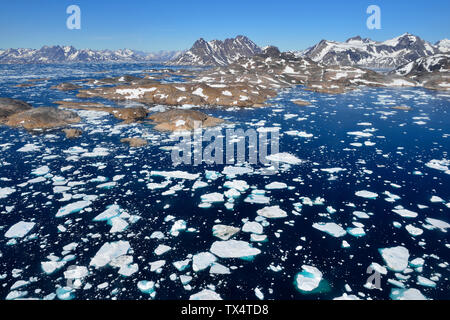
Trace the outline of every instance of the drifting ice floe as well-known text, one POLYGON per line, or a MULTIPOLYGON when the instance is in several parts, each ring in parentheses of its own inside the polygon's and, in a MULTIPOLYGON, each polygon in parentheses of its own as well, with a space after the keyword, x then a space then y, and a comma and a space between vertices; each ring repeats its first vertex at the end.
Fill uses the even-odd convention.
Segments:
POLYGON ((267 160, 275 162, 285 163, 293 165, 298 165, 304 162, 304 161, 291 154, 287 153, 277 153, 279 154, 274 154, 266 157, 267 160))
POLYGON ((222 300, 222 298, 220 296, 220 295, 213 291, 208 289, 205 289, 200 292, 192 295, 190 296, 189 300, 222 300))
POLYGON ((392 300, 427 300, 427 298, 417 289, 412 288, 410 289, 392 289, 390 296, 392 300))
POLYGON ((116 241, 118 242, 105 243, 99 250, 94 257, 91 259, 90 266, 94 266, 96 268, 100 268, 110 264, 113 259, 126 255, 131 248, 129 242, 125 241, 116 241))
POLYGON ((400 246, 395 247, 379 249, 380 254, 390 270, 397 272, 401 272, 407 268, 408 264, 409 256, 409 252, 407 248, 400 246))
POLYGON ((249 187, 249 186, 246 181, 240 180, 234 180, 230 181, 226 181, 224 184, 224 187, 230 189, 234 189, 240 192, 245 192, 249 187))
POLYGON ((406 209, 401 206, 397 206, 392 211, 405 218, 416 218, 418 215, 418 213, 406 209))
POLYGON ((8 238, 22 238, 28 234, 34 227, 36 223, 30 222, 21 221, 10 227, 8 231, 5 233, 5 237, 8 238))
POLYGON ((79 212, 85 208, 91 205, 91 201, 84 200, 69 204, 59 209, 56 215, 56 217, 62 217, 70 214, 79 212))
POLYGON ((321 271, 315 267, 306 265, 302 266, 303 271, 297 274, 295 278, 295 284, 298 290, 308 292, 312 291, 318 287, 322 279, 323 275, 321 271))
POLYGON ((326 233, 334 237, 341 237, 346 235, 347 233, 343 228, 335 223, 315 223, 311 226, 316 229, 326 233))
POLYGON ((155 254, 159 256, 160 255, 162 255, 167 252, 171 250, 172 249, 171 247, 166 245, 160 244, 154 251, 155 254))
POLYGON ((231 272, 229 268, 225 266, 218 263, 213 263, 210 269, 210 274, 222 274, 222 275, 226 274, 230 274, 231 272))
POLYGON ((150 175, 153 176, 159 176, 167 178, 179 179, 194 180, 198 179, 200 175, 201 174, 191 174, 186 172, 180 171, 170 171, 172 172, 166 171, 151 171, 150 175))
POLYGON ((357 191, 355 194, 356 196, 368 199, 376 199, 378 196, 378 194, 373 192, 362 190, 364 191, 357 191))
POLYGON ((244 202, 255 204, 269 204, 270 202, 270 197, 265 196, 265 191, 263 190, 252 190, 251 194, 246 198, 245 198, 244 202))
POLYGON ((139 289, 142 293, 147 294, 154 296, 155 288, 155 283, 152 281, 151 281, 142 280, 137 283, 138 290, 139 289))
POLYGON ((265 189, 269 190, 273 190, 286 189, 288 187, 287 184, 279 182, 273 182, 265 186, 265 189))
POLYGON ((201 198, 202 202, 207 203, 211 203, 222 202, 226 201, 224 199, 224 195, 219 193, 213 193, 209 194, 205 194, 201 196, 201 198))
POLYGON ((444 221, 436 219, 430 218, 426 218, 426 222, 433 226, 435 228, 441 229, 442 231, 446 232, 446 229, 450 228, 450 224, 444 221))
POLYGON ((217 260, 216 256, 215 256, 209 252, 203 252, 193 256, 193 260, 192 267, 193 271, 196 272, 203 270, 209 267, 217 260))
POLYGON ((266 207, 257 211, 257 213, 258 215, 263 217, 272 219, 283 218, 287 217, 287 213, 278 206, 273 206, 271 207, 266 207))
POLYGON ((214 225, 212 231, 213 229, 213 235, 218 238, 222 240, 227 240, 240 231, 240 229, 235 227, 224 225, 214 225))
POLYGON ((242 230, 244 232, 258 234, 262 234, 263 232, 263 226, 257 222, 246 222, 243 227, 242 230))
POLYGON ((247 258, 255 256, 262 252, 258 249, 253 247, 248 243, 244 241, 232 240, 226 241, 217 241, 212 244, 210 251, 215 255, 221 258, 247 258))
POLYGON ((8 187, 4 188, 0 188, 0 199, 2 199, 7 197, 16 191, 16 189, 8 187))

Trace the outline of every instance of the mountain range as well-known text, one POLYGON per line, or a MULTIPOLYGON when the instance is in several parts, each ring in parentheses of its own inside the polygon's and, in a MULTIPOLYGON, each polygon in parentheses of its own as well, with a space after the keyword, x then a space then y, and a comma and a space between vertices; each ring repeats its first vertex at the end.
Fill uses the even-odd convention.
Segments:
MULTIPOLYGON (((260 53, 264 50, 248 38, 241 35, 231 39, 206 41, 202 38, 196 41, 188 51, 163 51, 152 53, 148 53, 126 49, 113 51, 109 50, 97 50, 83 49, 79 50, 71 46, 45 46, 40 49, 14 49, 0 50, 0 63, 65 63, 128 62, 163 62, 168 65, 205 66, 228 66, 242 57, 250 57, 260 53)), ((380 42, 358 36, 351 38, 344 42, 323 40, 314 46, 303 51, 290 52, 296 56, 308 58, 315 62, 325 65, 355 66, 359 67, 383 69, 395 69, 421 58, 450 53, 450 40, 446 39, 439 41, 433 45, 417 36, 407 33, 398 37, 380 42)))
POLYGON ((417 36, 406 33, 398 37, 383 42, 379 42, 366 38, 364 39, 358 36, 349 39, 345 42, 339 42, 323 40, 316 45, 306 50, 302 54, 316 62, 319 62, 326 65, 332 65, 357 66, 371 68, 381 68, 392 69, 420 58, 450 51, 450 43, 447 39, 440 41, 434 45, 424 40, 417 36))
POLYGON ((176 58, 184 52, 182 51, 161 51, 153 53, 147 53, 128 49, 114 50, 103 50, 77 49, 72 46, 45 46, 40 49, 14 49, 0 50, 0 63, 46 64, 47 63, 87 63, 110 62, 142 62, 146 61, 161 62, 167 61, 176 58))
POLYGON ((206 41, 202 38, 196 41, 190 50, 189 50, 182 55, 175 59, 170 61, 170 64, 175 65, 181 65, 224 66, 232 63, 242 57, 249 57, 262 52, 261 48, 248 38, 244 36, 238 36, 233 39, 227 39, 223 41, 219 40, 206 41))

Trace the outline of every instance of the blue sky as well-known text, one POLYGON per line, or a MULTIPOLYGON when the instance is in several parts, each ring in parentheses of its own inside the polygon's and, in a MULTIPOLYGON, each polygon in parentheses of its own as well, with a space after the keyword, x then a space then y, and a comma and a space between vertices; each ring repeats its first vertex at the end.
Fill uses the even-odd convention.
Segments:
POLYGON ((417 35, 433 43, 444 38, 450 38, 450 1, 446 0, 373 0, 369 1, 357 0, 337 1, 269 0, 225 0, 221 1, 185 0, 154 1, 148 0, 16 0, 0 2, 0 48, 39 48, 44 45, 72 45, 78 48, 107 49, 128 48, 145 51, 189 49, 194 41, 201 37, 207 40, 223 39, 241 34, 246 35, 259 45, 275 45, 284 50, 296 50, 305 49, 323 39, 343 41, 352 36, 359 35, 377 40, 385 40, 407 32, 417 35), (67 30, 66 25, 66 8, 72 4, 80 5, 82 15, 82 30, 67 30), (381 8, 382 30, 369 30, 366 26, 366 8, 373 3, 381 8))

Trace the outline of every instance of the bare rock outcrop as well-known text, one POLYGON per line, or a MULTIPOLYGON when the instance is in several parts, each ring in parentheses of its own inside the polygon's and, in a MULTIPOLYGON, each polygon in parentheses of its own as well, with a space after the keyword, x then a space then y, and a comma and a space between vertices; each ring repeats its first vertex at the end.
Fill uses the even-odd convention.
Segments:
POLYGON ((68 125, 80 122, 81 118, 75 113, 71 111, 57 109, 52 107, 41 107, 37 108, 34 108, 14 114, 8 117, 4 124, 13 127, 21 127, 29 131, 38 130, 45 130, 68 126, 68 125))
POLYGON ((65 134, 67 139, 73 139, 78 138, 82 135, 83 131, 81 129, 69 128, 68 129, 64 129, 62 130, 65 134))
POLYGON ((25 102, 18 100, 7 98, 0 98, 0 123, 3 123, 10 116, 16 113, 17 113, 32 109, 31 105, 25 102))
POLYGON ((148 145, 148 141, 144 139, 140 138, 124 138, 120 140, 122 144, 123 143, 127 144, 131 147, 136 148, 143 147, 147 145, 148 145))
POLYGON ((223 123, 224 121, 221 119, 209 116, 201 112, 194 110, 181 110, 177 109, 158 113, 151 115, 149 118, 152 122, 156 124, 154 128, 156 130, 165 132, 166 131, 191 131, 197 128, 213 127, 223 123))
POLYGON ((66 109, 85 110, 90 110, 108 112, 116 118, 122 120, 126 123, 130 123, 145 119, 148 115, 148 111, 143 107, 117 108, 113 107, 109 107, 99 103, 82 102, 64 101, 57 101, 53 103, 60 105, 59 106, 66 109))
POLYGON ((75 84, 69 83, 62 83, 51 87, 50 89, 64 91, 72 91, 77 90, 83 88, 80 86, 75 84))

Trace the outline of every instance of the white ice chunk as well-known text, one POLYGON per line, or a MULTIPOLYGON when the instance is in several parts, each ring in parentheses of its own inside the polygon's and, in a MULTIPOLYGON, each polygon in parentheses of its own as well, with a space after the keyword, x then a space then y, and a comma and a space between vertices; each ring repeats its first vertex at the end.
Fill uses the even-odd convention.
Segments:
POLYGON ((221 258, 247 258, 255 256, 262 252, 258 249, 253 247, 248 243, 244 241, 232 240, 226 241, 217 241, 212 244, 210 251, 217 256, 221 258))
POLYGON ((9 228, 9 230, 5 233, 5 237, 8 238, 22 238, 25 236, 34 228, 35 224, 34 222, 30 222, 20 221, 9 228))
POLYGON ((303 291, 309 292, 312 291, 318 287, 320 282, 321 282, 323 276, 322 272, 315 267, 306 265, 302 266, 303 271, 297 274, 295 278, 295 284, 298 290, 303 291))
POLYGON ((397 272, 401 272, 406 269, 408 265, 409 253, 408 249, 402 246, 398 246, 396 247, 379 249, 380 254, 390 270, 397 272))

